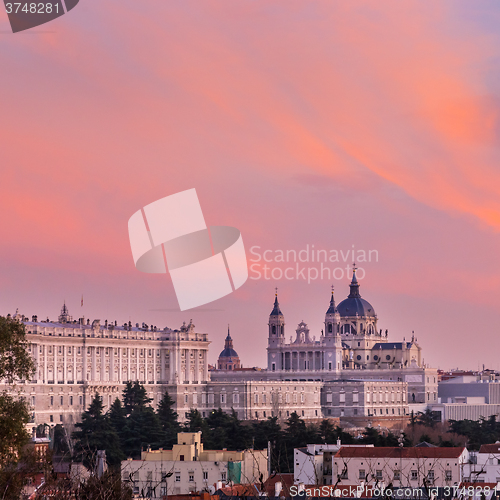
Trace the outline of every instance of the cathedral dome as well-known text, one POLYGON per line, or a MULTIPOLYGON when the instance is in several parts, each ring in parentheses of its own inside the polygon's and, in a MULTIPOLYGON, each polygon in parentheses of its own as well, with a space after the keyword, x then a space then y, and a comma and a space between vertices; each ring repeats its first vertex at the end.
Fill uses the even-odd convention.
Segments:
POLYGON ((218 369, 231 370, 240 368, 241 364, 237 353, 233 347, 233 342, 229 330, 229 325, 228 328, 228 332, 227 336, 225 340, 225 345, 223 350, 220 354, 218 360, 218 369))
POLYGON ((349 296, 338 304, 337 309, 341 317, 349 317, 357 315, 361 317, 376 317, 375 311, 372 305, 366 300, 361 298, 359 291, 359 284, 356 277, 355 268, 353 271, 353 277, 350 286, 350 292, 349 296))
POLYGON ((223 358, 230 357, 238 357, 238 355, 236 351, 234 349, 230 348, 226 348, 220 353, 219 357, 225 357, 223 358))

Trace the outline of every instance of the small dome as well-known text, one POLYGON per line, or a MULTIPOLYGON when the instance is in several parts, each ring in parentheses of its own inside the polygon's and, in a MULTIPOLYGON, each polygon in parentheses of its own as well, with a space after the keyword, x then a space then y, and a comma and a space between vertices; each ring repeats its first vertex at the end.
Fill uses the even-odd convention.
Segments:
POLYGON ((233 357, 238 357, 238 356, 237 352, 234 349, 230 348, 226 348, 220 353, 219 358, 224 357, 224 358, 233 357))

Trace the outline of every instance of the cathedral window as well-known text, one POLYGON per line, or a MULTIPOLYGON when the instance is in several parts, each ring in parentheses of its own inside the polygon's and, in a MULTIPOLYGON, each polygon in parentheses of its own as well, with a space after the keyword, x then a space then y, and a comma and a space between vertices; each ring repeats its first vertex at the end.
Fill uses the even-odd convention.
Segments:
POLYGON ((328 325, 328 332, 331 333, 332 333, 332 325, 330 322, 328 325))
POLYGON ((276 327, 274 324, 272 327, 272 334, 275 334, 276 332, 276 327))

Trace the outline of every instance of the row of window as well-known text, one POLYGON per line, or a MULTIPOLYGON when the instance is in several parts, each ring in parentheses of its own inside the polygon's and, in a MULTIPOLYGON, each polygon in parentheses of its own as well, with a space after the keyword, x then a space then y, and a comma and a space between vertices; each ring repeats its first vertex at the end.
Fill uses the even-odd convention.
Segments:
MULTIPOLYGON (((73 405, 74 397, 72 396, 68 396, 68 403, 71 407, 73 405)), ((36 399, 35 395, 31 397, 31 402, 32 406, 35 406, 36 399)), ((59 398, 59 402, 61 406, 64 405, 64 396, 60 396, 59 398)), ((54 405, 55 396, 50 396, 50 406, 54 405)), ((82 405, 83 403, 83 396, 79 396, 79 404, 82 405)))
MULTIPOLYGON (((94 347, 95 351, 97 355, 104 353, 107 357, 113 348, 107 347, 94 347)), ((54 346, 48 346, 47 351, 49 355, 55 352, 59 354, 64 354, 64 346, 58 346, 57 350, 54 346)), ((148 357, 152 357, 154 349, 137 349, 139 356, 144 357, 147 350, 148 357)), ((70 346, 66 346, 66 354, 73 354, 75 348, 77 354, 81 355, 82 351, 82 347, 73 348, 70 346)), ((128 355, 128 348, 121 348, 123 357, 128 355)), ((130 349, 131 355, 134 356, 136 355, 136 349, 130 349)), ((115 348, 114 355, 117 356, 119 355, 119 348, 115 348)), ((91 354, 92 347, 87 347, 87 354, 91 354)), ((39 352, 43 354, 43 346, 39 346, 39 352)), ((156 352, 157 357, 161 356, 160 355, 160 350, 157 349, 156 352)), ((165 352, 165 358, 169 360, 169 353, 165 352)), ((203 353, 200 352, 199 357, 203 359, 203 353)), ((191 353, 191 359, 195 356, 191 353)), ((29 346, 30 351, 32 346, 29 346)), ((184 357, 184 354, 181 355, 184 357)))
MULTIPOLYGON (((375 477, 372 476, 372 473, 368 472, 364 469, 359 469, 358 474, 358 480, 369 481, 375 479, 379 481, 383 480, 383 470, 375 470, 375 477)), ((410 480, 414 481, 418 480, 419 476, 418 470, 410 470, 410 480)), ((435 480, 435 474, 434 470, 429 470, 426 475, 427 479, 431 482, 435 480)), ((348 479, 348 467, 344 465, 342 471, 340 475, 342 479, 348 479)), ((453 476, 452 470, 445 470, 445 481, 451 481, 453 476)), ((400 470, 393 470, 393 479, 399 481, 401 478, 401 474, 400 470)))

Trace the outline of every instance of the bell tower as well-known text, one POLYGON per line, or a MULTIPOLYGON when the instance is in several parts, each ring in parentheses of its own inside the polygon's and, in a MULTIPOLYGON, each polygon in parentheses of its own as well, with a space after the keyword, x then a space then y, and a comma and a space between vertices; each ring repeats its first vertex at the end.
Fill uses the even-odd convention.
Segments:
POLYGON ((325 370, 334 374, 339 375, 342 368, 342 347, 340 333, 340 316, 335 303, 333 285, 329 307, 325 315, 325 332, 324 336, 325 354, 325 370))
POLYGON ((332 290, 331 295, 330 304, 325 316, 325 338, 340 336, 340 315, 336 307, 334 296, 334 288, 332 284, 332 290))
POLYGON ((282 370, 282 348, 285 343, 285 325, 284 316, 280 309, 278 298, 277 289, 276 289, 274 305, 273 309, 269 317, 269 321, 268 325, 269 329, 268 340, 268 370, 273 371, 282 370))

